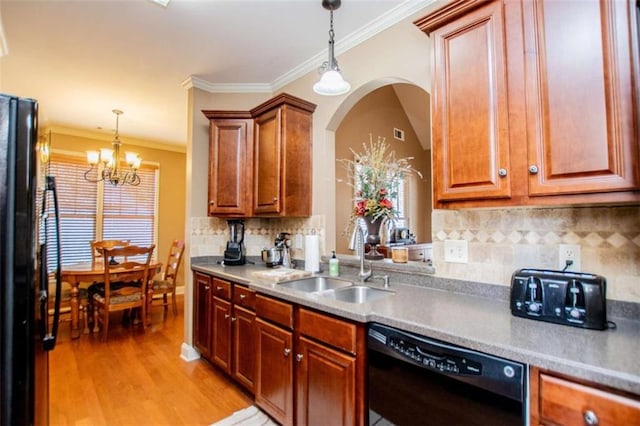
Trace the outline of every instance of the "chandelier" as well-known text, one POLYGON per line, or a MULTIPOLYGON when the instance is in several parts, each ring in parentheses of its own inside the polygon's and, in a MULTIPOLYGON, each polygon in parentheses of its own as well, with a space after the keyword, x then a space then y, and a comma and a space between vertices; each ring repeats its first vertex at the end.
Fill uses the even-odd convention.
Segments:
POLYGON ((141 181, 137 172, 140 166, 142 160, 137 153, 129 152, 125 152, 125 161, 121 164, 120 154, 121 143, 118 132, 119 116, 124 113, 120 110, 115 109, 111 111, 116 115, 116 124, 115 137, 112 143, 113 149, 104 148, 99 151, 87 151, 87 159, 91 167, 85 172, 84 177, 89 182, 98 182, 102 181, 109 182, 114 185, 122 184, 135 186, 139 185, 141 181), (97 178, 93 178, 93 171, 97 166, 97 178))
POLYGON ((328 53, 328 60, 323 63, 319 69, 322 78, 313 86, 313 91, 319 94, 332 96, 341 95, 348 92, 351 88, 350 84, 342 78, 337 61, 334 56, 334 41, 333 18, 333 11, 338 9, 341 4, 341 0, 323 0, 321 6, 330 11, 330 23, 328 53))

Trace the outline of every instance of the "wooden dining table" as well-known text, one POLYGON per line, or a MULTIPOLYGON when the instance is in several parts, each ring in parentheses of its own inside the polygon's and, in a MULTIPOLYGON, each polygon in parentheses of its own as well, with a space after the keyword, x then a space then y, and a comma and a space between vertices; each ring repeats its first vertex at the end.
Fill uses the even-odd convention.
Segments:
MULTIPOLYGON (((104 282, 104 263, 83 262, 65 266, 62 267, 61 274, 61 278, 63 282, 67 282, 70 286, 71 326, 71 336, 74 340, 79 337, 81 333, 79 326, 79 290, 81 283, 85 283, 104 282)), ((150 277, 161 271, 162 266, 162 262, 152 262, 149 267, 149 273, 150 277)), ((110 275, 110 280, 116 280, 118 274, 129 272, 131 269, 119 269, 110 275)), ((84 329, 88 331, 87 323, 84 329)), ((148 297, 153 296, 148 293, 148 297)), ((151 288, 146 291, 152 291, 151 288)))

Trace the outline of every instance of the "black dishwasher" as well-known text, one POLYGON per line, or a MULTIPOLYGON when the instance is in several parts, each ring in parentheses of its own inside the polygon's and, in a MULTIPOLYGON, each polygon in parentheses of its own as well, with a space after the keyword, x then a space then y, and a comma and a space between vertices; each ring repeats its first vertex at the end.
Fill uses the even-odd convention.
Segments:
POLYGON ((373 323, 368 328, 368 375, 369 425, 479 425, 494 426, 526 424, 526 397, 527 372, 526 365, 453 345, 379 324, 373 323))

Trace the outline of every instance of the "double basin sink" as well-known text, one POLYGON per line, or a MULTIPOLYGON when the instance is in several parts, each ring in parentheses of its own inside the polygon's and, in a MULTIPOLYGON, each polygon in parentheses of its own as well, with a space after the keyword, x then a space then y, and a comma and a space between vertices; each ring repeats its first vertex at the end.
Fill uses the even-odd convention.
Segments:
POLYGON ((337 278, 318 276, 310 277, 281 282, 278 286, 287 288, 306 293, 312 293, 325 298, 351 303, 360 304, 377 300, 393 295, 393 291, 384 290, 355 284, 351 281, 337 278))

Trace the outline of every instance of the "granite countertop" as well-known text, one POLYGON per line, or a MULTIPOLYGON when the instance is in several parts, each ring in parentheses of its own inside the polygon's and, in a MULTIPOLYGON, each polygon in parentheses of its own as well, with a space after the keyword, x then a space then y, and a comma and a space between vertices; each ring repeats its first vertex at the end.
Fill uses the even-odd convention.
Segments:
MULTIPOLYGON (((408 284, 394 276, 391 281, 392 296, 362 304, 347 303, 282 287, 274 280, 256 276, 255 271, 265 271, 264 265, 229 266, 193 261, 192 269, 247 285, 259 292, 359 322, 376 322, 486 353, 551 370, 640 395, 640 321, 621 318, 608 318, 616 322, 617 328, 604 331, 584 329, 511 316, 507 300, 442 289, 437 277, 427 275, 420 277, 421 285, 408 284)), ((369 286, 380 287, 382 283, 377 280, 366 282, 369 286)), ((357 282, 357 277, 347 273, 340 276, 357 282)))

